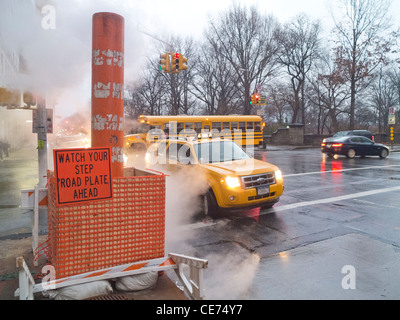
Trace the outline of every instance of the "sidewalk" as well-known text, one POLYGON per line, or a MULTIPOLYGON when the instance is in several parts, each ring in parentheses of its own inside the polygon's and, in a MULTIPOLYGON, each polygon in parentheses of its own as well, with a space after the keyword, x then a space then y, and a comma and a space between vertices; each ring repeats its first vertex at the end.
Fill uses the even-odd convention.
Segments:
MULTIPOLYGON (((10 300, 14 299, 14 292, 19 287, 18 276, 18 271, 16 267, 16 257, 23 256, 29 267, 33 271, 32 238, 30 237, 23 238, 5 239, 0 240, 0 300, 10 300)), ((40 236, 40 241, 44 241, 44 236, 40 236)))
MULTIPOLYGON (((14 292, 19 286, 18 271, 16 267, 16 257, 23 256, 34 278, 36 275, 40 274, 41 266, 37 267, 33 267, 32 240, 31 236, 20 239, 6 239, 0 240, 0 300, 18 300, 20 297, 14 297, 14 292)), ((158 277, 155 288, 132 292, 125 292, 114 290, 112 294, 105 296, 94 298, 96 300, 189 300, 184 292, 177 287, 175 283, 175 275, 173 271, 169 271, 158 277)), ((35 300, 49 300, 40 293, 34 295, 35 300)), ((46 241, 46 236, 39 236, 39 243, 46 241)))

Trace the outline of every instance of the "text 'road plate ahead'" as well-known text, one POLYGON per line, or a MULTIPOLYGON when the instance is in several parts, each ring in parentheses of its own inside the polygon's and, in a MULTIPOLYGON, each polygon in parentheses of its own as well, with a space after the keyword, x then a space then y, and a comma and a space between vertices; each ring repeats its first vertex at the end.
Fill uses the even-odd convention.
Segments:
POLYGON ((65 205, 104 199, 112 198, 111 154, 111 148, 106 147, 104 148, 72 149, 64 149, 54 150, 55 177, 56 179, 56 197, 58 205, 65 205))

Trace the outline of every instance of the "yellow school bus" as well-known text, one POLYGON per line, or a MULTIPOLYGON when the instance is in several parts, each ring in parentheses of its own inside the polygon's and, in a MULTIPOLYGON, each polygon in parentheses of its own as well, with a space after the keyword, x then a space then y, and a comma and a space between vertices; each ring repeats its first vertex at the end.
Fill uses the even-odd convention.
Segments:
POLYGON ((167 138, 173 139, 191 136, 196 137, 200 134, 209 134, 214 138, 222 138, 234 140, 238 144, 243 147, 248 146, 262 146, 263 140, 263 128, 265 125, 261 117, 253 115, 224 115, 212 116, 208 115, 198 116, 189 116, 185 115, 173 116, 149 116, 141 115, 138 120, 140 124, 140 133, 125 136, 125 146, 127 147, 140 149, 145 146, 149 146, 153 142, 167 138))

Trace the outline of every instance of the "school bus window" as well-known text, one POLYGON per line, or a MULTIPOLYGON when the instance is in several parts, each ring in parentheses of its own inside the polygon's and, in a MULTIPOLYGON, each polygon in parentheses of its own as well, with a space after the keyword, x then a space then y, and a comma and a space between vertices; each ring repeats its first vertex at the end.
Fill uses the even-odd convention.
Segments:
POLYGON ((195 126, 195 130, 197 133, 201 133, 202 125, 202 123, 200 122, 195 122, 194 125, 195 126))
POLYGON ((256 132, 260 132, 261 130, 261 122, 255 122, 255 126, 254 131, 256 132))
POLYGON ((164 157, 164 156, 166 153, 167 144, 165 143, 160 143, 160 144, 155 147, 156 148, 150 149, 149 148, 149 152, 155 152, 152 154, 156 157, 164 157))
POLYGON ((177 133, 179 134, 184 128, 184 123, 178 122, 177 125, 177 133))
POLYGON ((203 131, 206 132, 210 132, 210 125, 204 125, 203 131))
POLYGON ((193 163, 193 158, 190 146, 188 145, 182 145, 178 146, 179 150, 178 151, 178 161, 182 164, 187 165, 191 163, 193 163))
POLYGON ((238 122, 231 122, 231 130, 237 129, 238 127, 238 122))
POLYGON ((245 122, 239 122, 239 129, 243 131, 246 129, 245 122))
POLYGON ((223 129, 228 129, 229 131, 230 127, 230 123, 228 122, 223 122, 223 129))
POLYGON ((252 122, 247 122, 246 130, 254 130, 254 123, 252 122))
POLYGON ((176 163, 178 157, 178 153, 180 145, 174 142, 171 142, 166 152, 166 158, 168 162, 176 163))
POLYGON ((176 124, 176 122, 170 122, 166 123, 163 123, 163 130, 167 130, 171 131, 175 130, 176 124))
POLYGON ((185 123, 185 130, 192 130, 193 128, 193 123, 185 123))
POLYGON ((221 122, 213 122, 212 124, 212 128, 213 130, 216 129, 219 131, 221 131, 221 122))

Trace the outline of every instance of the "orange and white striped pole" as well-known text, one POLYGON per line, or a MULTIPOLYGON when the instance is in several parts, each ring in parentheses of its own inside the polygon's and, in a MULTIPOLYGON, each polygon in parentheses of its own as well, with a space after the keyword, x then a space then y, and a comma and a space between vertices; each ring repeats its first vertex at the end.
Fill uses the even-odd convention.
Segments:
POLYGON ((123 177, 123 134, 124 100, 124 18, 118 14, 106 12, 100 12, 93 15, 92 46, 92 97, 91 104, 92 110, 91 147, 111 147, 112 165, 112 177, 123 177))

